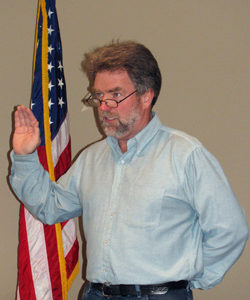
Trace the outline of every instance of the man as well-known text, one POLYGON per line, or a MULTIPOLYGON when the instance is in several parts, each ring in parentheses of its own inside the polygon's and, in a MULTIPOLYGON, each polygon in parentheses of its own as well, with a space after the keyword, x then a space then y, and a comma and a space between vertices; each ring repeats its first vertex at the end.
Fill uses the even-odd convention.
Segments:
POLYGON ((85 104, 97 107, 100 124, 108 138, 85 149, 67 173, 56 183, 51 182, 46 171, 41 167, 35 150, 40 142, 38 124, 31 111, 23 106, 19 106, 15 114, 15 129, 13 140, 11 183, 16 194, 32 213, 43 222, 51 224, 82 215, 87 245, 87 277, 88 283, 82 299, 96 300, 101 299, 160 299, 173 300, 192 299, 192 288, 208 289, 219 283, 225 274, 242 252, 248 236, 248 228, 243 211, 239 205, 218 162, 202 145, 198 140, 182 132, 162 126, 160 120, 152 110, 160 91, 161 83, 161 75, 157 62, 149 50, 143 45, 133 42, 117 42, 96 49, 84 56, 83 68, 89 79, 89 95, 84 100, 85 104))

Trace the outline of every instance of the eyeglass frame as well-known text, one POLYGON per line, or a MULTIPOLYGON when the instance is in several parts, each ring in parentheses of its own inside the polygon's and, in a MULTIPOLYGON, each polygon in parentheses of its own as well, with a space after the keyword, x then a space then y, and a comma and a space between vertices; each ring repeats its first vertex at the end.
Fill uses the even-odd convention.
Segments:
POLYGON ((97 107, 95 108, 100 107, 103 102, 110 108, 117 108, 119 104, 131 96, 138 91, 137 90, 137 89, 135 90, 131 93, 119 101, 118 101, 114 99, 109 98, 104 100, 102 100, 96 97, 92 97, 94 96, 90 93, 87 94, 82 100, 83 104, 88 105, 86 106, 97 107), (99 101, 99 105, 97 106, 91 105, 87 102, 94 99, 99 101), (107 101, 111 101, 116 103, 116 106, 111 106, 107 105, 107 101), (88 95, 88 94, 90 94, 89 98, 88 95))

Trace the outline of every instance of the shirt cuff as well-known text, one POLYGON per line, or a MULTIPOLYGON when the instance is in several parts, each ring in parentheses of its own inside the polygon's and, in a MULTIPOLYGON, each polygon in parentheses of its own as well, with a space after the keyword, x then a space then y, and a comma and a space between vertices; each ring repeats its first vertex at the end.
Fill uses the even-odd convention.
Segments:
POLYGON ((38 158, 38 156, 37 151, 27 155, 19 155, 15 154, 13 150, 12 150, 10 155, 12 163, 12 170, 14 169, 16 174, 16 172, 20 174, 21 173, 25 173, 23 172, 30 168, 31 164, 35 164, 35 166, 38 162, 40 166, 39 156, 38 158))

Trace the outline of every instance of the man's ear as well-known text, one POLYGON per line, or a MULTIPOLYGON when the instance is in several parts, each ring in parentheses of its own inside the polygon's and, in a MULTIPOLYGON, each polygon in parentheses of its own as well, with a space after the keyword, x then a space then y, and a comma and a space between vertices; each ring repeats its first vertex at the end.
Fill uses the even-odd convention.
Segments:
POLYGON ((151 104, 153 100, 154 96, 154 91, 150 88, 148 88, 146 92, 142 95, 143 104, 145 107, 149 107, 150 106, 151 108, 151 104))

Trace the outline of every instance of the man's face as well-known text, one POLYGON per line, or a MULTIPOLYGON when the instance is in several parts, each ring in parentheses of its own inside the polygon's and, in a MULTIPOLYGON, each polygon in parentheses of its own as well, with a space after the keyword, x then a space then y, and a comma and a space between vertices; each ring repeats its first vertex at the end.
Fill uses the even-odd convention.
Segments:
MULTIPOLYGON (((148 122, 149 110, 144 107, 143 96, 139 96, 135 93, 119 104, 117 108, 110 108, 103 102, 99 108, 98 106, 98 113, 101 125, 106 135, 115 137, 120 141, 126 141, 134 136, 145 127, 148 122)), ((131 93, 136 89, 126 71, 122 70, 118 70, 116 71, 102 71, 97 73, 94 83, 93 89, 97 96, 103 100, 115 98, 119 101, 131 93)))

